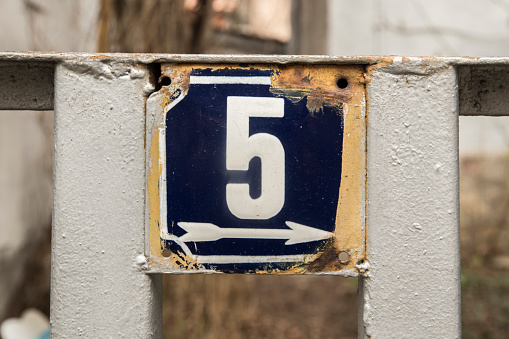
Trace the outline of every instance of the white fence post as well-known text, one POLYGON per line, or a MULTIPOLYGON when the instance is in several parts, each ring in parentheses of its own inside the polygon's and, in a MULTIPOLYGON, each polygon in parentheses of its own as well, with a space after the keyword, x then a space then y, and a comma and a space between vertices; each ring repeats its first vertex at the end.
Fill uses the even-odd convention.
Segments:
POLYGON ((404 61, 396 57, 389 66, 371 66, 367 91, 368 95, 367 196, 367 249, 370 266, 370 276, 361 282, 359 338, 461 338, 459 227, 458 213, 458 95, 456 73, 453 67, 441 61, 427 62, 422 59, 404 61))
POLYGON ((92 338, 144 338, 161 336, 162 279, 160 275, 147 275, 143 273, 145 244, 144 225, 145 152, 144 147, 145 121, 143 88, 149 76, 137 64, 90 61, 65 61, 56 66, 55 85, 55 124, 54 197, 52 247, 51 308, 52 338, 72 338, 80 336, 92 338))

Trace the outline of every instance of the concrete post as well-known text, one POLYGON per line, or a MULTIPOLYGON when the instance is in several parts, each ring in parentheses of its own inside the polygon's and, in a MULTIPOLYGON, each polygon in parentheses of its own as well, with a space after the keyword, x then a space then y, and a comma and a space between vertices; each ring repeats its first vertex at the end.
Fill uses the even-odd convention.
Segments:
POLYGON ((430 63, 422 59, 404 61, 395 57, 391 65, 385 66, 371 66, 367 91, 368 95, 367 218, 367 248, 371 274, 361 284, 359 338, 461 338, 460 288, 460 266, 458 208, 458 96, 456 74, 454 68, 442 62, 430 63))
POLYGON ((160 275, 147 275, 143 273, 145 261, 144 250, 144 209, 145 165, 144 134, 145 124, 143 88, 148 77, 140 66, 117 62, 83 61, 63 61, 57 66, 55 78, 55 131, 54 190, 51 293, 51 338, 71 338, 81 336, 92 338, 144 338, 161 336, 161 324, 162 280, 160 275))

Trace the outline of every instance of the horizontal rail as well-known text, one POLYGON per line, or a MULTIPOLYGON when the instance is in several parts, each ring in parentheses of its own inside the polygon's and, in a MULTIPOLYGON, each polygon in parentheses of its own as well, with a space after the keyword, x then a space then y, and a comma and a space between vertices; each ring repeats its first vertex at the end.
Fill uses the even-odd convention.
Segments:
POLYGON ((457 67, 459 87, 459 109, 460 115, 476 115, 499 116, 505 116, 509 115, 509 65, 470 65, 457 67))
POLYGON ((383 65, 401 63, 402 67, 418 64, 423 66, 422 76, 426 74, 426 68, 442 67, 448 65, 455 67, 458 73, 459 105, 459 115, 470 116, 474 115, 497 116, 509 116, 509 87, 506 80, 509 75, 509 57, 484 57, 480 58, 460 57, 412 57, 408 58, 391 56, 320 56, 252 55, 214 55, 130 54, 121 53, 113 54, 69 53, 11 52, 0 52, 0 110, 52 110, 54 93, 53 86, 55 68, 56 64, 67 61, 82 63, 101 62, 106 64, 113 63, 143 64, 168 62, 183 63, 268 63, 284 64, 294 63, 383 65))
POLYGON ((364 64, 368 65, 397 62, 410 63, 445 64, 453 66, 466 65, 509 65, 509 57, 413 57, 391 56, 340 56, 318 55, 233 55, 223 54, 219 55, 209 54, 169 54, 147 53, 75 53, 67 52, 63 53, 51 52, 0 52, 0 63, 8 61, 14 61, 18 62, 27 61, 59 62, 66 61, 86 62, 95 61, 134 63, 254 63, 271 63, 286 64, 290 63, 343 64, 364 64))
POLYGON ((55 65, 50 63, 24 61, 15 63, 14 62, 0 62, 0 109, 5 110, 53 110, 54 86, 54 71, 55 65))

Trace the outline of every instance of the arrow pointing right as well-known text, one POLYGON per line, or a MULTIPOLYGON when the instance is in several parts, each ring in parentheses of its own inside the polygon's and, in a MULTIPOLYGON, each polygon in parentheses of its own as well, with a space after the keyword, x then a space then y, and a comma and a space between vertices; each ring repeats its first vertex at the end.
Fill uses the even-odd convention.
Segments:
POLYGON ((224 238, 231 238, 246 239, 250 238, 257 239, 288 239, 284 245, 290 245, 321 240, 334 236, 333 233, 322 230, 290 221, 286 221, 286 225, 291 229, 270 229, 248 228, 221 228, 211 223, 183 222, 177 222, 178 226, 188 232, 179 238, 183 242, 200 242, 215 241, 224 238))

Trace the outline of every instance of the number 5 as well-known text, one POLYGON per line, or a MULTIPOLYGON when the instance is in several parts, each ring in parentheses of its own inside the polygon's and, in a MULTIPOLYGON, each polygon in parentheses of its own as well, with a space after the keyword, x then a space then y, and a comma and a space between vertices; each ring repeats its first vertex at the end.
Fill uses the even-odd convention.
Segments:
POLYGON ((285 152, 280 140, 271 134, 259 133, 249 136, 249 117, 284 117, 284 99, 267 97, 243 97, 229 96, 227 100, 227 122, 226 165, 227 170, 248 170, 250 160, 254 157, 259 157, 261 161, 261 194, 259 198, 253 200, 249 193, 249 184, 226 184, 226 199, 228 207, 232 214, 241 219, 268 219, 278 214, 284 205, 285 197, 285 152))

